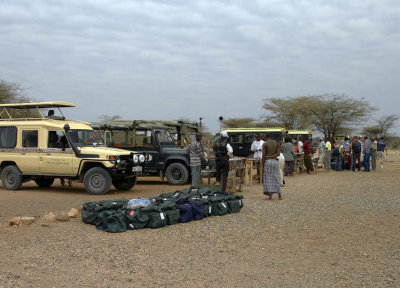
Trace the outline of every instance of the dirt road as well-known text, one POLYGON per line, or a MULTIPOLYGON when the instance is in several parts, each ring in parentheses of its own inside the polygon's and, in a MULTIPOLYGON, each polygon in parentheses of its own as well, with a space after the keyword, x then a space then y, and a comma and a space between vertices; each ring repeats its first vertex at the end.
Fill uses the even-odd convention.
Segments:
POLYGON ((148 197, 187 187, 170 186, 158 182, 156 178, 140 182, 132 191, 122 193, 114 190, 103 196, 93 196, 86 194, 81 185, 73 183, 73 187, 61 188, 58 183, 48 189, 39 189, 35 185, 26 183, 21 191, 7 191, 0 187, 0 287, 345 287, 400 287, 400 154, 390 155, 384 169, 368 173, 344 171, 340 172, 323 172, 313 175, 303 175, 287 178, 282 201, 266 201, 262 193, 262 185, 247 186, 243 193, 245 206, 240 213, 220 217, 216 216, 193 222, 157 229, 145 229, 116 234, 102 232, 76 218, 66 222, 57 222, 46 228, 37 223, 17 228, 7 226, 9 219, 14 216, 37 216, 81 206, 84 202, 105 199, 148 197))

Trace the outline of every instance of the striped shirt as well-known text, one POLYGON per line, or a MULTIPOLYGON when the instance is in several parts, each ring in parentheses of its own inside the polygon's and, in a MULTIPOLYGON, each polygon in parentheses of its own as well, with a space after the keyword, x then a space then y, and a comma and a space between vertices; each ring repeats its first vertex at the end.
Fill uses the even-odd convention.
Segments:
POLYGON ((191 144, 188 145, 187 151, 189 152, 190 156, 190 166, 200 166, 201 164, 201 159, 205 160, 205 158, 202 149, 201 143, 197 142, 195 139, 191 144))

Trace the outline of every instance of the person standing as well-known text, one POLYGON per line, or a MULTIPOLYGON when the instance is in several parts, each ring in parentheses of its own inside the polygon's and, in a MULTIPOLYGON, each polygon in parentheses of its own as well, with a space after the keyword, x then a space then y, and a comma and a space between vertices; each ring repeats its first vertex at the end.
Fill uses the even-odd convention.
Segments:
POLYGON ((279 182, 282 188, 284 186, 283 171, 285 163, 285 159, 282 153, 280 153, 280 154, 277 158, 278 162, 279 178, 279 182))
POLYGON ((358 170, 359 172, 360 170, 361 164, 360 157, 362 149, 362 145, 360 141, 358 136, 354 136, 354 139, 351 146, 352 156, 352 170, 354 173, 356 166, 358 170))
POLYGON ((306 140, 303 145, 304 157, 304 164, 306 168, 307 174, 314 173, 314 168, 312 160, 311 151, 311 142, 310 140, 306 140))
POLYGON ((335 171, 342 171, 343 155, 343 140, 341 140, 336 142, 332 154, 335 158, 335 171))
POLYGON ((321 139, 320 137, 320 142, 318 146, 318 151, 319 163, 323 164, 324 155, 325 149, 325 142, 322 137, 321 139))
POLYGON ((255 137, 255 141, 253 141, 253 142, 250 149, 254 154, 253 153, 253 158, 258 160, 260 161, 255 161, 255 163, 254 164, 257 170, 257 174, 260 180, 261 180, 262 171, 261 170, 262 149, 262 148, 264 141, 260 139, 260 135, 256 133, 255 137))
POLYGON ((373 137, 371 143, 371 148, 370 146, 371 154, 371 165, 372 171, 376 171, 377 157, 377 141, 376 137, 373 137))
POLYGON ((324 161, 324 165, 326 170, 330 170, 331 154, 331 144, 327 138, 325 138, 325 150, 324 161))
POLYGON ((343 155, 343 169, 347 169, 347 170, 351 169, 351 145, 349 142, 349 138, 347 137, 344 138, 343 147, 343 151, 342 149, 343 155))
POLYGON ((272 200, 272 195, 277 193, 280 200, 282 199, 280 190, 281 186, 279 180, 279 171, 278 160, 277 158, 280 154, 280 147, 278 142, 272 139, 270 134, 267 134, 267 141, 263 145, 263 150, 262 159, 264 170, 263 194, 268 196, 267 200, 272 200))
POLYGON ((363 164, 364 168, 363 172, 370 172, 370 166, 371 146, 371 142, 368 136, 364 136, 365 141, 364 139, 363 157, 363 164))
POLYGON ((229 158, 233 156, 233 150, 231 146, 228 142, 228 134, 226 131, 222 131, 219 138, 214 142, 213 149, 215 153, 216 161, 216 181, 220 184, 221 188, 221 192, 225 193, 227 184, 227 180, 229 171, 229 158))
POLYGON ((254 153, 253 158, 256 159, 262 159, 262 149, 264 141, 260 139, 260 135, 258 134, 256 134, 255 137, 255 141, 253 141, 252 145, 250 150, 254 153))
POLYGON ((304 164, 304 157, 303 144, 302 140, 303 142, 303 138, 300 136, 298 139, 297 145, 298 147, 298 152, 300 156, 301 163, 304 164))
POLYGON ((387 150, 385 142, 383 137, 381 137, 377 144, 377 161, 380 161, 381 163, 381 169, 385 168, 383 163, 385 159, 385 151, 387 157, 387 150))
POLYGON ((204 155, 201 143, 202 137, 201 133, 196 133, 196 136, 194 141, 190 144, 188 146, 187 150, 190 155, 190 164, 192 181, 191 188, 194 189, 198 189, 199 187, 200 180, 201 174, 201 161, 207 161, 207 160, 204 155))
POLYGON ((294 174, 294 166, 295 168, 294 159, 295 161, 294 154, 294 150, 292 142, 292 139, 288 137, 285 137, 285 144, 284 144, 282 149, 284 158, 285 160, 285 176, 293 176, 294 174))

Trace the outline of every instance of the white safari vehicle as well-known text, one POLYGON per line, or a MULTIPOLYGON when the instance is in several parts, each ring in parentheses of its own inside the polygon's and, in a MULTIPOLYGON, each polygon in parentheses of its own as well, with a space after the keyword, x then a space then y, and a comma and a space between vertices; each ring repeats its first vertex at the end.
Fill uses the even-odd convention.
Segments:
POLYGON ((87 123, 73 120, 66 120, 60 108, 67 107, 72 107, 76 105, 66 102, 41 102, 35 103, 0 104, 0 163, 1 181, 4 188, 10 190, 19 190, 23 183, 32 180, 40 187, 50 187, 56 178, 83 182, 86 190, 90 194, 104 194, 109 191, 111 184, 118 190, 129 190, 135 185, 137 173, 141 173, 145 159, 145 155, 130 151, 105 147, 101 139, 87 123), (53 108, 57 111, 55 115, 53 108))

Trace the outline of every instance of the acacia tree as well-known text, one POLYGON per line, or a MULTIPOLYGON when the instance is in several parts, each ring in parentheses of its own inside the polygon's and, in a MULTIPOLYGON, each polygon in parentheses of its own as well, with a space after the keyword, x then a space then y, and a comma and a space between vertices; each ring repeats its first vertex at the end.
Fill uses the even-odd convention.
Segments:
POLYGON ((121 118, 119 115, 115 115, 111 116, 110 115, 102 114, 103 115, 99 116, 99 120, 103 122, 110 122, 118 120, 122 119, 121 118))
POLYGON ((400 119, 400 117, 394 114, 390 114, 392 115, 382 117, 376 121, 378 122, 377 127, 379 128, 379 132, 378 135, 382 137, 387 137, 388 135, 389 130, 395 127, 396 122, 400 119))
POLYGON ((363 98, 359 99, 355 99, 344 94, 327 94, 323 95, 306 96, 306 100, 307 110, 310 116, 310 121, 315 129, 323 134, 326 138, 331 139, 336 134, 342 130, 347 129, 351 129, 364 123, 370 113, 376 109, 370 106, 368 102, 363 98))
POLYGON ((20 86, 20 85, 16 83, 12 83, 2 80, 0 80, 0 103, 15 103, 28 102, 29 100, 28 98, 23 95, 23 90, 20 86))
POLYGON ((363 128, 362 133, 368 135, 373 135, 379 137, 383 137, 385 138, 389 136, 389 130, 393 128, 398 120, 400 119, 400 117, 394 114, 389 115, 381 117, 380 119, 376 120, 377 124, 373 126, 368 126, 363 128))
POLYGON ((265 122, 272 126, 281 126, 287 129, 307 129, 310 123, 309 115, 310 114, 306 113, 307 107, 307 103, 308 97, 304 96, 300 97, 274 98, 269 98, 264 100, 263 108, 267 110, 270 114, 265 117, 265 122))

